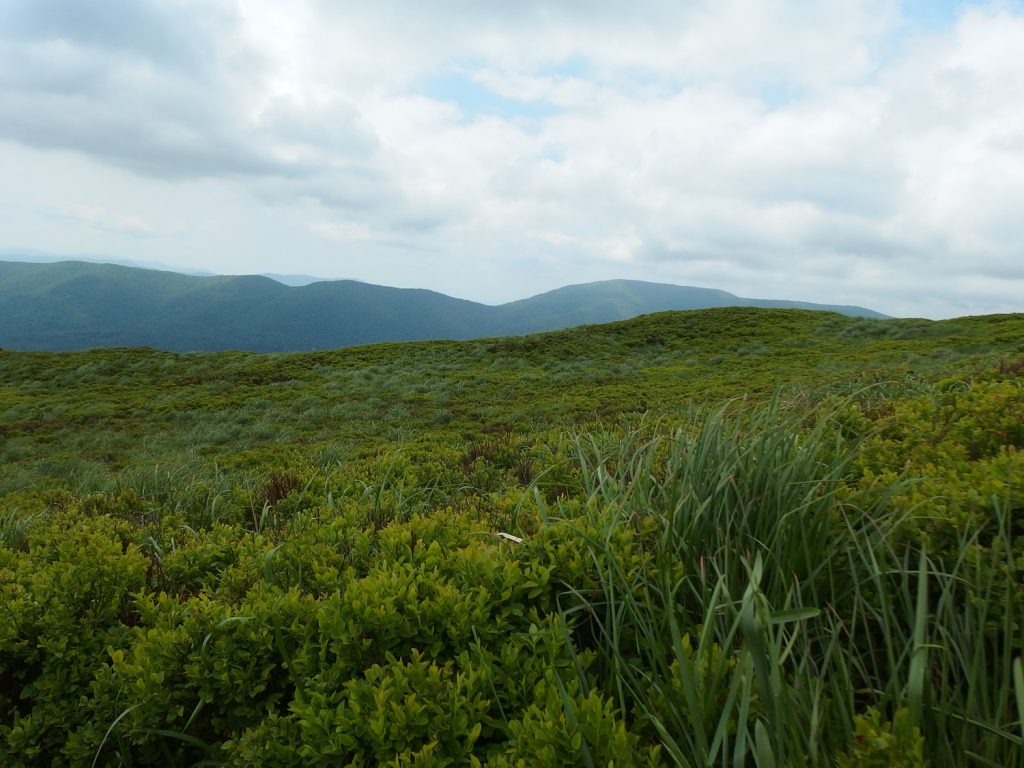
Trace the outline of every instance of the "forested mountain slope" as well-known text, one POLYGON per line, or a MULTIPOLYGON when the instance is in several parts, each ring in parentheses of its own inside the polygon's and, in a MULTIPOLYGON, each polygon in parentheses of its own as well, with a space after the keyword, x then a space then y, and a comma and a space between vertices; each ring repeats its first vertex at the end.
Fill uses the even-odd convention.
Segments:
POLYGON ((838 311, 850 315, 878 315, 862 308, 750 300, 720 291, 632 281, 611 281, 566 287, 528 299, 493 307, 425 290, 389 288, 350 280, 324 281, 291 287, 263 276, 198 276, 86 262, 34 263, 0 262, 0 347, 53 351, 100 347, 144 346, 175 351, 247 350, 264 352, 327 349, 384 341, 473 338, 519 334, 623 319, 653 312, 725 306, 787 306, 838 311))

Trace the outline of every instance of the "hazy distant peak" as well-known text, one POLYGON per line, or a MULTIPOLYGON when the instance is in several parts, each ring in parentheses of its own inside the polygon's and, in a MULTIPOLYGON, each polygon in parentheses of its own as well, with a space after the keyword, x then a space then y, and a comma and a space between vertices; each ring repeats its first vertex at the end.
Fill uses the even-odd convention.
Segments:
POLYGON ((146 346, 178 351, 235 349, 257 351, 280 351, 321 349, 379 342, 507 336, 615 321, 661 311, 704 309, 731 306, 776 307, 827 310, 855 316, 882 317, 879 313, 860 307, 740 298, 721 290, 632 280, 612 280, 567 286, 494 307, 424 289, 403 289, 347 280, 315 280, 291 286, 275 275, 198 276, 119 265, 78 261, 38 262, 0 261, 0 347, 20 349, 67 350, 89 347, 146 346))
POLYGON ((215 276, 216 273, 206 270, 174 266, 164 263, 139 260, 129 260, 94 254, 81 254, 59 255, 33 249, 0 248, 0 261, 12 261, 26 263, 39 263, 84 262, 96 264, 107 264, 133 268, 155 270, 195 276, 215 276))

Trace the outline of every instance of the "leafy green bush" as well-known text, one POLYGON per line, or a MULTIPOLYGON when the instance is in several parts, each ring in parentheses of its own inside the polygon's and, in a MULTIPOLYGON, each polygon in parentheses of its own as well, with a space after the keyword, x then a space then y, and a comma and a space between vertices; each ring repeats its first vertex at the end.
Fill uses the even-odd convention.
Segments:
POLYGON ((869 709, 866 715, 857 715, 852 750, 848 755, 840 756, 836 763, 837 768, 924 768, 923 741, 920 731, 912 723, 909 712, 904 709, 898 711, 892 721, 885 720, 877 710, 869 709))

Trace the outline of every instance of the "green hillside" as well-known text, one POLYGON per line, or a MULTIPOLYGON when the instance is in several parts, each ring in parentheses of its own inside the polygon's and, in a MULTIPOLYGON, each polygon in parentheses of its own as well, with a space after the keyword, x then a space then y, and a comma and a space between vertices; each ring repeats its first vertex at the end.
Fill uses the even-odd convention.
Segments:
POLYGON ((881 318, 882 314, 859 307, 742 298, 721 290, 662 284, 631 280, 611 280, 601 282, 563 287, 543 294, 496 307, 502 334, 527 333, 628 319, 639 315, 664 311, 703 309, 733 306, 747 306, 767 308, 786 308, 830 311, 848 315, 881 318))
POLYGON ((377 341, 469 336, 480 323, 484 306, 426 291, 388 288, 349 281, 336 281, 291 288, 269 278, 257 276, 188 276, 175 273, 81 262, 38 264, 0 262, 0 347, 56 351, 94 347, 145 346, 178 351, 240 349, 259 351, 322 349, 377 341))
MULTIPOLYGON (((944 320, 882 320, 800 310, 741 307, 658 313, 620 322, 518 337, 396 343, 284 354, 107 349, 65 353, 0 351, 0 765, 791 766, 1024 766, 1024 314, 944 320)), ((232 278, 209 287, 235 296, 232 278)))
MULTIPOLYGON (((630 281, 611 281, 569 287, 498 307, 457 299, 431 291, 390 288, 348 280, 327 281, 292 287, 260 276, 189 276, 168 272, 86 262, 22 263, 0 261, 0 348, 58 351, 98 347, 145 346, 174 351, 244 350, 262 352, 328 349, 376 342, 468 338, 511 335, 619 320, 659 311, 728 306, 773 306, 780 303, 743 299, 721 291, 630 281)), ((792 304, 797 308, 834 310, 852 315, 878 315, 862 308, 792 304)))

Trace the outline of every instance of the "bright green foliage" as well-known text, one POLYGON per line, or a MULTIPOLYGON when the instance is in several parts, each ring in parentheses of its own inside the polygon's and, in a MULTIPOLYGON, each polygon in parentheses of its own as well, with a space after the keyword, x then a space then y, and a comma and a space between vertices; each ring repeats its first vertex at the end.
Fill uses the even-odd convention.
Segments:
POLYGON ((109 664, 107 649, 126 647, 130 641, 129 625, 136 620, 130 596, 144 587, 148 562, 136 546, 123 539, 127 527, 110 518, 76 518, 64 513, 31 531, 28 553, 8 555, 0 560, 0 584, 3 590, 3 608, 0 623, 0 707, 5 714, 0 728, 2 764, 14 766, 50 763, 69 729, 90 720, 95 714, 88 695, 93 681, 109 664))
POLYGON ((660 765, 658 748, 641 748, 638 737, 629 733, 610 702, 603 700, 595 691, 584 697, 577 696, 575 688, 549 682, 545 687, 547 694, 545 703, 529 706, 521 721, 511 723, 511 744, 507 750, 487 763, 497 768, 525 768, 529 766, 628 766, 660 765))
POLYGON ((557 334, 477 342, 397 345, 300 355, 181 355, 132 349, 56 355, 0 353, 0 765, 714 766, 1024 765, 1024 364, 1024 317, 972 318, 944 323, 854 320, 808 313, 743 309, 664 315, 557 334))
POLYGON ((912 723, 907 710, 899 710, 891 722, 883 719, 877 710, 870 708, 867 714, 857 716, 851 754, 842 756, 836 761, 837 768, 924 768, 923 741, 920 731, 912 723))

